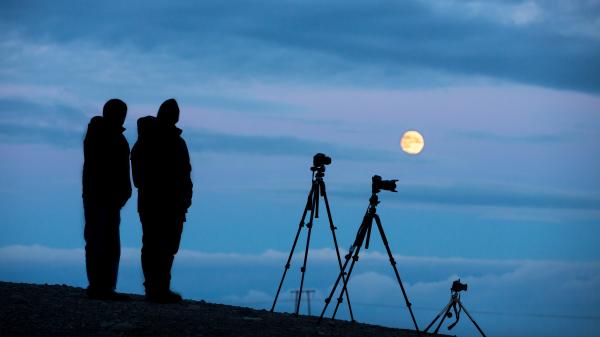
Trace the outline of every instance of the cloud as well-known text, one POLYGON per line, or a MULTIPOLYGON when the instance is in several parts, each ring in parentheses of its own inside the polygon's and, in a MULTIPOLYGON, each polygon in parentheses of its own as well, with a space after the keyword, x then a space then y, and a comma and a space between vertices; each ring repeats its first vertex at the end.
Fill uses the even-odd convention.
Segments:
POLYGON ((590 1, 575 1, 553 0, 538 1, 532 0, 493 0, 487 1, 473 0, 469 1, 451 0, 428 1, 424 0, 421 2, 438 13, 461 13, 469 18, 486 20, 500 24, 512 26, 545 25, 547 30, 569 36, 586 36, 596 40, 600 37, 597 18, 600 11, 600 3, 594 0, 590 1))
POLYGON ((285 113, 302 111, 306 108, 278 101, 239 96, 227 95, 205 95, 194 93, 194 98, 192 102, 194 104, 204 108, 210 108, 220 110, 240 112, 252 112, 253 114, 284 118, 293 118, 285 113))
POLYGON ((272 295, 258 290, 250 289, 246 294, 242 296, 234 295, 230 295, 226 296, 222 299, 224 303, 229 303, 237 305, 250 305, 258 303, 260 304, 271 301, 273 299, 272 295))
POLYGON ((542 19, 541 15, 542 11, 539 5, 534 1, 476 1, 440 0, 442 1, 423 1, 424 4, 430 6, 439 13, 446 11, 461 11, 469 17, 482 19, 506 25, 510 25, 521 26, 530 24, 542 19))
MULTIPOLYGON (((74 107, 57 103, 49 103, 45 104, 22 99, 10 98, 0 98, 0 141, 12 143, 36 143, 51 144, 62 147, 80 147, 85 133, 84 127, 87 123, 89 116, 74 107)), ((387 160, 395 157, 388 152, 379 150, 357 148, 329 143, 321 141, 304 139, 288 136, 244 135, 225 133, 202 129, 185 128, 184 137, 188 142, 191 151, 199 153, 239 153, 272 156, 299 156, 310 157, 316 153, 323 152, 341 159, 356 159, 360 160, 377 159, 387 160)), ((129 139, 133 143, 136 139, 129 139)))
POLYGON ((0 261, 5 264, 38 264, 42 263, 67 264, 80 264, 84 262, 84 249, 68 249, 54 248, 38 245, 32 245, 28 246, 22 245, 12 245, 10 246, 5 246, 0 248, 0 261))
MULTIPOLYGON (((435 268, 443 273, 455 269, 455 273, 479 275, 500 273, 504 275, 523 267, 530 268, 535 267, 541 270, 548 269, 567 269, 576 267, 573 271, 575 276, 586 269, 600 267, 597 262, 575 262, 544 260, 502 259, 480 259, 456 257, 421 256, 406 256, 398 254, 393 256, 402 267, 411 269, 418 268, 435 268)), ((253 266, 269 266, 280 269, 290 253, 271 249, 261 253, 247 254, 234 252, 224 253, 181 249, 177 255, 177 264, 199 267, 220 266, 226 266, 234 269, 242 265, 253 266)), ((10 245, 0 247, 0 261, 5 264, 22 263, 34 264, 55 263, 84 263, 84 250, 80 248, 71 249, 67 248, 57 248, 40 245, 10 245)), ((385 253, 371 250, 364 250, 360 255, 360 265, 368 265, 377 269, 380 274, 379 267, 386 271, 391 270, 388 257, 385 253)), ((310 256, 311 264, 320 265, 336 264, 336 257, 335 250, 330 248, 310 249, 310 256)), ((130 263, 139 263, 140 253, 140 248, 122 247, 121 260, 130 263)), ((298 251, 294 254, 292 264, 297 265, 303 261, 303 251, 298 251)), ((368 274, 364 278, 369 278, 374 275, 368 274)))
POLYGON ((536 143, 540 144, 565 142, 573 138, 572 136, 564 134, 551 133, 545 134, 504 134, 472 130, 458 134, 470 140, 485 141, 490 141, 500 143, 536 143))
MULTIPOLYGON (((404 204, 419 204, 476 206, 493 207, 557 209, 586 210, 595 211, 600 210, 600 195, 595 193, 571 192, 562 190, 537 188, 530 186, 522 186, 506 184, 455 184, 451 185, 443 184, 436 185, 428 184, 412 184, 399 182, 397 190, 402 191, 385 202, 396 202, 404 204)), ((335 190, 336 195, 352 198, 364 198, 364 193, 357 193, 358 188, 348 186, 335 190)))
POLYGON ((51 126, 44 126, 26 125, 22 123, 13 123, 0 121, 0 141, 7 143, 23 143, 46 144, 51 144, 60 147, 74 148, 83 141, 82 133, 80 132, 68 129, 51 126))
POLYGON ((511 14, 511 19, 514 24, 519 25, 525 25, 537 21, 540 15, 540 10, 536 3, 532 1, 528 1, 518 5, 511 14))
POLYGON ((39 98, 33 100, 11 97, 4 92, 0 98, 0 141, 12 143, 47 143, 62 147, 73 147, 82 141, 83 126, 87 123, 87 115, 71 105, 51 100, 44 103, 37 101, 39 98))
MULTIPOLYGON (((421 83, 440 83, 437 77, 483 77, 544 86, 593 92, 600 90, 599 69, 594 61, 600 57, 599 39, 592 34, 597 24, 594 5, 566 6, 557 1, 547 5, 537 2, 464 2, 446 1, 441 7, 434 1, 384 1, 377 4, 358 2, 272 2, 258 6, 242 1, 225 6, 219 3, 205 2, 194 5, 155 1, 120 6, 103 3, 92 4, 54 3, 3 4, 3 27, 19 39, 41 44, 50 41, 60 46, 79 46, 88 59, 105 67, 94 79, 134 78, 151 83, 163 76, 165 71, 173 72, 180 81, 190 81, 195 78, 214 79, 273 80, 280 82, 315 80, 322 83, 345 83, 353 86, 396 85, 413 81, 424 73, 436 74, 421 83), (129 69, 138 67, 136 61, 144 61, 148 55, 160 61, 161 66, 135 77, 129 69), (124 49, 134 56, 121 74, 111 65, 123 62, 107 56, 116 49, 124 49), (68 28, 60 24, 67 15, 71 23, 68 28), (465 8, 474 15, 464 15, 465 8)), ((2 63, 20 63, 15 57, 9 57, 2 63)), ((46 51, 42 48, 33 50, 42 56, 46 51)), ((73 62, 75 69, 86 63, 73 62)))
POLYGON ((312 157, 315 153, 322 152, 340 159, 355 159, 359 160, 378 159, 389 160, 395 157, 392 153, 385 151, 369 149, 363 149, 331 144, 326 142, 316 141, 285 136, 238 135, 222 133, 206 130, 193 130, 185 132, 184 136, 188 141, 191 151, 217 153, 242 153, 272 156, 295 156, 312 157))
MULTIPOLYGON (((596 322, 600 317, 600 294, 596 291, 600 285, 600 261, 582 262, 542 260, 508 260, 405 256, 396 256, 402 280, 420 326, 427 324, 450 298, 449 289, 452 281, 460 277, 461 281, 468 284, 468 290, 462 294, 462 301, 487 334, 510 337, 518 330, 523 335, 540 335, 555 336, 570 334, 581 336, 593 336, 599 332, 596 322)), ((270 307, 287 256, 286 252, 271 250, 256 254, 217 253, 183 250, 176 257, 173 277, 175 289, 181 290, 186 297, 199 298, 230 304, 266 308, 270 307)), ((386 256, 380 253, 367 251, 358 262, 349 284, 350 295, 356 319, 363 322, 405 327, 411 326, 402 295, 386 256)), ((84 285, 84 253, 82 249, 61 249, 35 245, 31 246, 7 246, 0 248, 0 279, 24 282, 52 282, 84 285)), ((324 298, 329 292, 336 273, 335 252, 329 249, 318 249, 311 252, 305 288, 316 290, 312 303, 314 313, 321 310, 324 298)), ((123 250, 119 286, 142 292, 139 265, 139 249, 127 248, 123 250)), ((302 255, 295 256, 276 310, 291 311, 293 300, 289 291, 297 286, 302 255)), ((453 332, 463 336, 476 336, 475 332, 465 316, 453 332)), ((344 319, 346 309, 342 308, 339 315, 344 319)))

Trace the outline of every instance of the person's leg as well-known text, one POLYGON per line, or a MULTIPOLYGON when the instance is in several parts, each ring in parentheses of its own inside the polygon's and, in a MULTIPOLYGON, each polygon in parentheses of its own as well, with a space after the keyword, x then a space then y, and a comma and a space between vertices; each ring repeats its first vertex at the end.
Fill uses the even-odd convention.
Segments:
POLYGON ((113 290, 116 290, 118 274, 121 249, 120 236, 120 209, 115 208, 113 209, 107 210, 107 236, 106 259, 106 286, 113 290))
POLYGON ((119 231, 120 217, 118 209, 110 208, 100 205, 88 202, 84 204, 85 221, 84 236, 86 243, 86 268, 89 284, 87 291, 88 297, 96 299, 115 300, 129 300, 128 296, 115 293, 120 255, 120 244, 119 231))
POLYGON ((165 263, 164 265, 165 279, 168 289, 170 289, 171 273, 172 268, 175 256, 178 251, 180 246, 181 238, 183 227, 183 216, 177 215, 169 217, 169 228, 165 250, 165 263))
POLYGON ((143 230, 141 260, 144 277, 144 286, 147 295, 159 292, 160 284, 159 278, 160 262, 160 250, 161 234, 159 228, 161 220, 158 215, 153 212, 141 212, 140 217, 143 230))
POLYGON ((102 213, 98 206, 90 202, 84 202, 84 215, 85 219, 84 236, 86 243, 85 247, 86 259, 86 269, 88 280, 88 293, 93 292, 100 292, 102 289, 102 251, 103 247, 102 218, 102 213))
POLYGON ((181 301, 181 296, 170 291, 171 269, 173 264, 174 256, 178 252, 181 236, 182 222, 172 214, 162 214, 154 216, 160 224, 157 228, 158 236, 161 240, 154 241, 156 250, 153 250, 152 261, 153 272, 152 287, 146 286, 147 292, 146 292, 148 300, 160 303, 175 303, 181 301))

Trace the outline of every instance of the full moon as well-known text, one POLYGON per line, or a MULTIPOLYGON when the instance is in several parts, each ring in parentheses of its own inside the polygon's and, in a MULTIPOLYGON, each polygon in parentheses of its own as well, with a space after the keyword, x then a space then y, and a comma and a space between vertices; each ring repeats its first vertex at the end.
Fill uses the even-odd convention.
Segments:
POLYGON ((408 131, 404 133, 404 134, 400 142, 401 147, 404 152, 415 155, 420 153, 424 146, 424 138, 419 132, 415 131, 408 131))

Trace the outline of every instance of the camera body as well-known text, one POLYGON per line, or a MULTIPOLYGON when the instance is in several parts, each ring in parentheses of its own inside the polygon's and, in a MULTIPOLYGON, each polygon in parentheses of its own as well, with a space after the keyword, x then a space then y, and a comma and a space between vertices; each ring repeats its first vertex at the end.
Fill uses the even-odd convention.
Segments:
POLYGON ((317 153, 313 158, 313 166, 315 167, 319 167, 331 164, 332 160, 331 157, 328 156, 322 153, 317 153))
POLYGON ((397 179, 389 180, 384 180, 378 175, 374 175, 372 178, 372 190, 374 195, 382 190, 385 190, 393 192, 397 192, 396 187, 396 182, 398 181, 397 179))
POLYGON ((453 281, 451 289, 452 292, 456 292, 457 293, 461 291, 467 291, 467 286, 469 286, 465 283, 461 283, 460 280, 460 279, 453 281))

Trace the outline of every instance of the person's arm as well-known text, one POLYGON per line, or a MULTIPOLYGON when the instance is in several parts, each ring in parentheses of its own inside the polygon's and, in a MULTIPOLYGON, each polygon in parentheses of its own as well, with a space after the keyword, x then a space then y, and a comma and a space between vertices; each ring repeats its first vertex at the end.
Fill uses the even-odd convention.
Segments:
POLYGON ((184 203, 186 211, 190 207, 192 203, 193 191, 193 183, 191 177, 191 173, 192 169, 190 159, 189 152, 185 141, 183 141, 184 155, 184 164, 185 162, 184 173, 184 203))
POLYGON ((130 198, 132 194, 132 190, 130 174, 130 154, 129 145, 126 139, 125 140, 123 136, 122 145, 122 153, 119 159, 119 163, 120 169, 119 175, 121 180, 119 186, 121 190, 120 201, 120 207, 123 207, 130 198))

